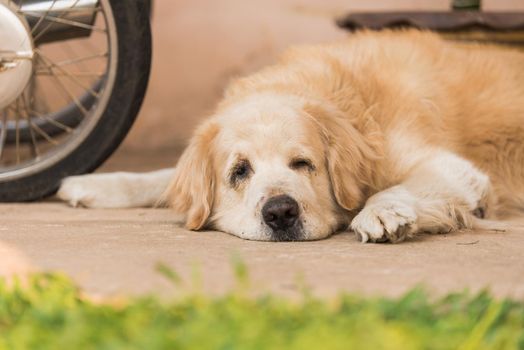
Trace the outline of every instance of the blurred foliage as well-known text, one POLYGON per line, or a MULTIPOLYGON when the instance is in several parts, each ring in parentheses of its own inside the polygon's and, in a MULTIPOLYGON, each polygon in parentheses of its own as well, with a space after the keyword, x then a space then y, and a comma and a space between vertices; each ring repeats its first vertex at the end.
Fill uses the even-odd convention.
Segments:
MULTIPOLYGON (((152 296, 129 298, 99 302, 91 301, 67 278, 59 274, 39 274, 20 281, 0 282, 0 349, 271 349, 475 349, 524 349, 524 303, 507 300, 495 300, 486 291, 473 296, 465 293, 454 294, 434 301, 421 289, 415 289, 398 299, 368 298, 345 294, 331 300, 318 299, 307 293, 299 300, 288 300, 270 295, 255 298, 246 296, 248 270, 238 258, 233 261, 240 292, 235 290, 224 296, 213 298, 200 293, 192 293, 168 300, 152 296)), ((180 277, 163 264, 156 269, 177 286, 180 282, 180 277)))

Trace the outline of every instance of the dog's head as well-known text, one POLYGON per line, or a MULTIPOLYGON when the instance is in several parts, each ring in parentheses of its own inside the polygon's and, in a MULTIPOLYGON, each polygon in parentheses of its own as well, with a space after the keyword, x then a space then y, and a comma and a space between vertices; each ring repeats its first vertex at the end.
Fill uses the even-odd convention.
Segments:
POLYGON ((241 102, 232 104, 224 108, 213 118, 199 128, 178 163, 175 176, 166 193, 168 202, 175 210, 186 214, 186 228, 197 230, 206 227, 230 233, 245 239, 260 240, 311 240, 324 238, 347 225, 349 220, 348 213, 362 205, 364 158, 370 151, 360 134, 337 112, 318 105, 303 103, 300 99, 283 96, 255 95, 241 102))

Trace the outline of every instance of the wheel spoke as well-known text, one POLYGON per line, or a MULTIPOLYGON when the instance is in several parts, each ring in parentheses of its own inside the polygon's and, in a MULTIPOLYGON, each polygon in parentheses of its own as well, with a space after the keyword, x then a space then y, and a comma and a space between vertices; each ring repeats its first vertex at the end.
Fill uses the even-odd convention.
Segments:
POLYGON ((47 15, 48 15, 50 11, 54 6, 55 5, 57 0, 53 0, 52 4, 51 5, 46 11, 43 17, 41 15, 39 19, 31 31, 31 35, 35 36, 34 35, 36 31, 44 20, 47 15))
POLYGON ((53 68, 55 68, 59 70, 63 75, 67 77, 73 82, 80 87, 90 93, 93 97, 98 98, 99 94, 78 80, 78 78, 73 75, 72 75, 66 70, 60 67, 55 65, 53 61, 42 53, 40 50, 36 49, 35 52, 40 55, 40 57, 47 61, 49 67, 53 75, 55 76, 57 75, 53 72, 53 68))
POLYGON ((24 93, 22 96, 22 105, 30 128, 32 128, 45 139, 50 143, 54 145, 60 144, 35 123, 33 123, 32 119, 33 113, 30 112, 32 108, 31 109, 28 105, 27 97, 24 93))
POLYGON ((66 65, 76 64, 80 62, 84 62, 85 61, 103 57, 108 57, 108 52, 102 52, 104 53, 99 53, 82 57, 78 58, 65 60, 57 62, 54 62, 54 65, 59 67, 68 66, 66 65))
MULTIPOLYGON (((35 36, 33 32, 33 41, 36 42, 37 42, 40 37, 41 37, 52 27, 53 23, 54 22, 51 22, 47 24, 47 26, 36 35, 35 36)), ((66 11, 61 12, 58 17, 58 18, 62 18, 65 14, 69 13, 66 8, 66 11)), ((70 9, 75 7, 79 0, 75 0, 75 1, 70 7, 70 9)), ((23 14, 25 15, 29 14, 28 13, 24 11, 23 14)), ((44 20, 46 17, 47 16, 43 16, 44 20)), ((40 17, 40 15, 36 15, 39 17, 40 17)), ((22 6, 19 7, 22 8, 22 6)))
MULTIPOLYGON (((89 7, 85 7, 73 8, 75 7, 59 8, 60 7, 55 8, 48 12, 56 13, 60 13, 58 14, 64 13, 85 12, 89 12, 94 13, 103 11, 101 7, 97 6, 98 7, 87 8, 89 7)), ((34 10, 35 9, 28 8, 24 9, 20 9, 16 12, 23 15, 27 13, 35 13, 33 14, 39 13, 34 10)), ((57 1, 57 5, 59 5, 58 0, 55 1, 57 1)), ((38 15, 41 16, 43 15, 38 15)))
POLYGON ((2 128, 0 131, 0 160, 2 159, 3 149, 4 149, 7 133, 7 111, 3 110, 5 111, 2 111, 2 128))
POLYGON ((48 68, 43 60, 38 60, 40 66, 40 62, 41 64, 47 71, 49 76, 53 78, 51 81, 55 87, 59 90, 64 102, 68 103, 72 102, 69 94, 67 90, 61 84, 60 85, 57 76, 55 76, 53 71, 48 68))
MULTIPOLYGON (((29 130, 31 141, 31 145, 30 143, 31 148, 32 156, 36 158, 38 158, 40 154, 37 141, 36 138, 29 115, 25 115, 25 119, 26 118, 29 125, 29 130)), ((23 98, 19 97, 16 102, 16 104, 17 116, 23 115, 22 114, 22 110, 21 105, 23 102, 23 98)))
POLYGON ((20 115, 16 114, 15 118, 15 146, 16 160, 16 164, 19 164, 20 162, 20 137, 19 120, 19 116, 20 115))
MULTIPOLYGON (((39 134, 44 138, 50 143, 54 145, 58 145, 60 143, 57 141, 48 134, 36 124, 29 122, 30 127, 31 127, 39 134)), ((29 115, 28 117, 28 121, 29 121, 31 117, 29 115)))
POLYGON ((45 120, 51 124, 63 130, 68 133, 74 132, 73 131, 72 127, 67 126, 56 120, 47 116, 43 113, 37 111, 33 109, 30 109, 30 113, 43 120, 45 120))
MULTIPOLYGON (((65 55, 66 53, 67 57, 68 57, 72 58, 80 56, 77 53, 69 43, 65 42, 64 41, 64 45, 61 45, 61 48, 65 55)), ((86 70, 86 66, 84 62, 81 62, 77 64, 77 66, 80 70, 84 71, 86 70)))
POLYGON ((40 54, 39 53, 39 57, 41 57, 44 64, 48 69, 50 71, 51 75, 61 88, 61 90, 67 94, 71 100, 77 107, 82 113, 86 118, 88 114, 88 112, 85 108, 80 102, 77 97, 72 94, 65 86, 63 82, 53 73, 52 68, 49 63, 46 62, 46 58, 40 54))
MULTIPOLYGON (((24 15, 39 18, 44 17, 46 21, 58 23, 68 25, 74 27, 91 30, 97 32, 106 33, 106 28, 100 28, 94 25, 87 24, 80 22, 68 19, 47 15, 41 15, 37 13, 29 12, 24 12, 24 15)), ((37 34, 34 38, 35 41, 43 35, 44 31, 37 34)))
POLYGON ((62 72, 52 72, 46 71, 40 70, 42 71, 35 71, 34 75, 41 76, 47 76, 51 75, 60 76, 65 76, 67 75, 79 77, 89 77, 98 78, 102 77, 106 75, 106 73, 96 72, 68 72, 67 74, 62 72))

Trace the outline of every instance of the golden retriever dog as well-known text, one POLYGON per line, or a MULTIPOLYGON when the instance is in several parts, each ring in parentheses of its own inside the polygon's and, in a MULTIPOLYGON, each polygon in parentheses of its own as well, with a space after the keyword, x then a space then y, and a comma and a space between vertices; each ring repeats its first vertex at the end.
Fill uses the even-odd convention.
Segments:
POLYGON ((431 32, 403 31, 360 32, 337 44, 292 48, 277 64, 231 84, 214 114, 198 128, 175 168, 144 174, 122 173, 89 175, 65 178, 57 196, 71 204, 89 207, 133 207, 165 202, 177 212, 185 214, 185 225, 190 230, 217 229, 246 239, 280 241, 321 239, 349 227, 362 242, 398 242, 422 232, 441 233, 479 226, 487 219, 524 211, 524 54, 514 50, 485 45, 448 42, 431 32))

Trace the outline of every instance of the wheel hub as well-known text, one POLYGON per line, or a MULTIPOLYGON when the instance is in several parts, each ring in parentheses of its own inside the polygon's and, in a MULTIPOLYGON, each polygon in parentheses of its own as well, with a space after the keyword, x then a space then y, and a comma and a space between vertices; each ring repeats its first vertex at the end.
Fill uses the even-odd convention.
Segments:
POLYGON ((33 41, 29 27, 24 17, 16 13, 16 8, 9 6, 6 0, 0 0, 0 109, 4 108, 13 102, 23 92, 31 77, 33 66, 32 59, 34 54, 33 47, 33 41))

